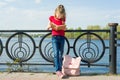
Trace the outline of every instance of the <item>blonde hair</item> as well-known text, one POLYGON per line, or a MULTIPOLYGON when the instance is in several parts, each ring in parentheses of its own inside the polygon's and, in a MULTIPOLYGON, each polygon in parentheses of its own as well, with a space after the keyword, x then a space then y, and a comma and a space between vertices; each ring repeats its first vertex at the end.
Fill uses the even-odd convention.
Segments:
POLYGON ((66 12, 64 6, 62 5, 58 5, 58 6, 55 10, 54 16, 56 17, 56 13, 59 13, 64 16, 63 17, 62 19, 65 20, 66 16, 66 12))

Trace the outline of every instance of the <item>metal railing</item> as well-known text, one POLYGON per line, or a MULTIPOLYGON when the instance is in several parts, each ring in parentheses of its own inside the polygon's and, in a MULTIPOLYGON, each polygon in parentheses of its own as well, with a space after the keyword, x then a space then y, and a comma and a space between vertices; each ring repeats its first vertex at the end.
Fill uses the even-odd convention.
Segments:
MULTIPOLYGON (((117 49, 116 48, 117 42, 116 40, 117 36, 117 32, 116 28, 118 24, 116 23, 110 23, 109 26, 110 26, 110 30, 67 30, 66 33, 72 33, 72 32, 76 33, 80 32, 82 33, 75 38, 72 47, 70 44, 69 38, 65 37, 65 47, 64 51, 63 56, 70 53, 70 51, 72 48, 74 53, 72 55, 76 56, 74 57, 80 56, 82 59, 83 64, 80 65, 82 65, 90 67, 91 66, 103 66, 110 67, 110 73, 115 74, 116 74, 116 54, 117 49), (107 49, 109 49, 109 64, 94 64, 97 62, 102 59, 103 55, 104 56, 106 48, 107 49), (106 46, 104 40, 100 35, 96 33, 109 33, 109 46, 106 46), (96 38, 99 43, 98 45, 95 41, 96 38), (82 43, 81 41, 82 39, 82 43)), ((45 30, 0 30, 1 33, 5 33, 9 35, 7 40, 6 41, 4 46, 3 43, 1 39, 0 40, 0 55, 2 54, 4 49, 5 49, 6 53, 10 59, 14 61, 17 60, 20 62, 18 63, 20 66, 27 65, 53 65, 53 51, 51 41, 51 31, 45 30), (40 54, 44 60, 51 63, 44 64, 43 62, 42 64, 38 63, 24 63, 26 62, 33 58, 33 57, 36 53, 36 49, 38 49, 40 54), (42 36, 38 36, 41 38, 37 44, 39 44, 40 45, 36 45, 36 43, 33 36, 32 35, 31 37, 32 33, 37 33, 42 34, 42 36), (11 33, 13 34, 10 34, 11 33)), ((8 63, 2 63, 1 61, 0 65, 5 65, 8 63)), ((13 63, 12 63, 13 65, 15 64, 13 63)))

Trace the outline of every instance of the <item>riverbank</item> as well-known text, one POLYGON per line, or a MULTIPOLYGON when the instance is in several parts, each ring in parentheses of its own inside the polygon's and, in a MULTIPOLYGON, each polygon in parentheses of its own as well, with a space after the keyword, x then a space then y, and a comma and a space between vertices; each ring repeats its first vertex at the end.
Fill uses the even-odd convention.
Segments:
MULTIPOLYGON (((1 72, 3 73, 0 73, 0 80, 60 80, 55 74, 51 73, 31 73, 17 72, 9 73, 5 72, 1 72)), ((108 75, 104 74, 100 75, 102 74, 98 75, 84 75, 86 74, 79 76, 73 76, 75 77, 71 76, 67 77, 67 78, 61 80, 63 80, 120 80, 120 75, 108 75)))

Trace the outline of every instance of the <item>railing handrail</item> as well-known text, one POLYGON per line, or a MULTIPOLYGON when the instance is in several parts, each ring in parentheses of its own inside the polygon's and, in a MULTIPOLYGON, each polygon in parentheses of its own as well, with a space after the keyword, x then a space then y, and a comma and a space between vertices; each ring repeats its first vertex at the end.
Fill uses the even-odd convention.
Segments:
MULTIPOLYGON (((51 30, 0 30, 0 32, 51 32, 51 30)), ((106 29, 102 30, 67 30, 64 32, 110 32, 110 30, 109 29, 106 29)))
MULTIPOLYGON (((85 63, 85 61, 87 62, 88 61, 88 66, 92 65, 92 63, 97 61, 100 60, 103 55, 104 55, 105 49, 108 49, 108 47, 106 47, 103 40, 100 36, 101 35, 97 35, 96 32, 104 32, 109 33, 110 37, 109 35, 109 43, 110 41, 109 45, 110 53, 109 59, 110 57, 109 63, 110 61, 109 68, 110 66, 110 71, 112 74, 116 74, 116 51, 117 51, 116 49, 117 45, 116 47, 117 41, 116 43, 117 34, 120 34, 120 32, 117 32, 117 25, 119 24, 115 23, 111 23, 109 24, 110 28, 111 29, 105 29, 101 30, 103 29, 97 30, 67 30, 64 32, 84 32, 81 34, 76 38, 74 43, 72 47, 71 47, 68 40, 66 38, 66 41, 68 45, 67 47, 70 49, 73 48, 74 52, 76 53, 73 53, 77 56, 78 56, 76 52, 75 48, 77 44, 78 41, 79 43, 79 38, 80 40, 82 36, 88 37, 87 38, 86 42, 83 43, 82 46, 79 47, 80 50, 84 44, 86 48, 86 44, 88 44, 87 47, 89 47, 84 49, 91 49, 89 44, 91 43, 91 36, 94 36, 98 38, 101 42, 103 46, 102 46, 103 48, 102 55, 96 55, 100 57, 99 58, 95 57, 95 59, 94 57, 92 61, 91 58, 89 62, 88 60, 90 59, 87 57, 86 56, 85 54, 84 58, 86 58, 88 58, 83 60, 85 63)), ((27 44, 23 42, 23 35, 29 38, 29 40, 33 43, 32 46, 33 44, 32 49, 33 51, 27 59, 25 59, 25 61, 29 60, 31 57, 32 59, 32 57, 35 52, 36 48, 38 48, 38 47, 36 47, 35 43, 31 36, 29 34, 25 34, 28 32, 29 33, 40 33, 47 32, 51 32, 51 30, 0 30, 0 35, 5 32, 5 33, 14 32, 16 33, 14 34, 8 38, 5 48, 2 44, 2 41, 1 44, 0 42, 1 46, 0 45, 1 49, 6 48, 7 53, 9 53, 8 56, 12 59, 14 59, 14 55, 10 53, 13 53, 11 52, 13 51, 9 52, 8 46, 11 39, 12 38, 15 36, 18 36, 18 42, 15 43, 11 46, 9 47, 13 48, 10 50, 14 49, 14 45, 15 47, 17 43, 17 46, 19 43, 19 45, 18 48, 15 48, 15 51, 13 52, 17 52, 17 50, 19 47, 21 51, 21 49, 22 49, 26 51, 25 48, 22 48, 22 43, 27 47, 28 47, 29 52, 32 52, 30 51, 31 49, 27 44)), ((47 60, 45 56, 44 58, 44 56, 41 51, 41 45, 43 40, 48 36, 52 33, 50 33, 46 35, 40 40, 39 49, 44 59, 45 58, 47 60)), ((96 49, 98 50, 99 49, 97 45, 94 43, 91 44, 95 46, 93 47, 97 47, 96 49)), ((51 56, 48 56, 48 58, 51 58, 51 56)), ((51 43, 49 42, 47 45, 48 45, 51 43)), ((51 46, 49 50, 52 49, 51 46)), ((79 55, 80 57, 80 53, 79 51, 79 55)), ((68 51, 67 54, 69 51, 68 49, 68 51)), ((24 63, 24 58, 23 61, 24 63)), ((1 42, 1 38, 0 40, 1 42)), ((45 47, 47 47, 46 45, 45 47)), ((94 50, 93 52, 95 52, 94 50)))

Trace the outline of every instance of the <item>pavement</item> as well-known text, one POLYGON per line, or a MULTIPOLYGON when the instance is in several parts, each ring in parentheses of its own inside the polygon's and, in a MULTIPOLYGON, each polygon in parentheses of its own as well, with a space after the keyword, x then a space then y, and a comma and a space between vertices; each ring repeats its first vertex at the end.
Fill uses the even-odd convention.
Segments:
POLYGON ((120 80, 120 75, 113 75, 101 74, 93 75, 89 75, 83 74, 85 75, 81 74, 80 76, 69 76, 64 79, 60 79, 59 77, 52 73, 36 73, 30 72, 32 73, 28 72, 14 72, 10 73, 6 72, 0 72, 0 80, 120 80))

